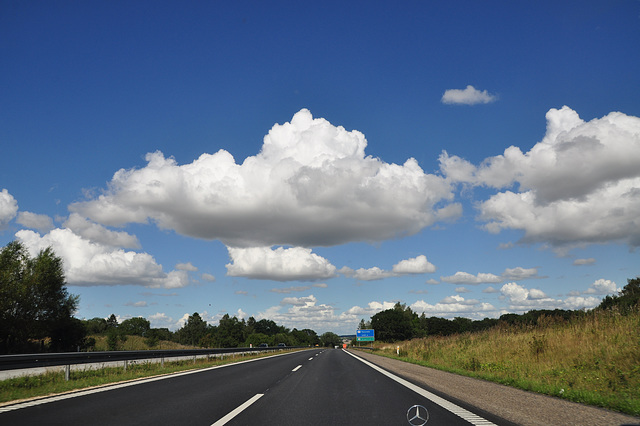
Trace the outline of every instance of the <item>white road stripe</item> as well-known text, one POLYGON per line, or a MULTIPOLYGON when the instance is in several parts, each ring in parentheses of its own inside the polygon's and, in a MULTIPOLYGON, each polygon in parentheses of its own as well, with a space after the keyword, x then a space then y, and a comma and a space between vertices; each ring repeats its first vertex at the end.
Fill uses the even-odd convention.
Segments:
POLYGON ((264 395, 265 394, 257 394, 238 407, 216 422, 211 425, 214 426, 220 426, 224 425, 235 417, 247 408, 264 395))
POLYGON ((310 361, 314 359, 313 357, 312 357, 307 360, 310 361))
POLYGON ((381 373, 433 402, 469 422, 475 426, 495 426, 495 424, 453 403, 430 392, 425 390, 420 387, 385 370, 372 363, 357 356, 347 351, 343 350, 346 353, 381 373))
POLYGON ((298 370, 303 366, 301 365, 299 365, 293 369, 292 372, 296 372, 298 370))

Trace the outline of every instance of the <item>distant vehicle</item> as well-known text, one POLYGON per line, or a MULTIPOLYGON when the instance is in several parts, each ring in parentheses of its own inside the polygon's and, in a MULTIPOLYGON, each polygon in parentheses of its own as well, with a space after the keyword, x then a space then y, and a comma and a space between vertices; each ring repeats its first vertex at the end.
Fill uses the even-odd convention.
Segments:
POLYGON ((265 348, 268 347, 268 344, 266 343, 262 343, 258 346, 261 348, 265 348))
POLYGON ((286 347, 286 344, 284 343, 278 343, 278 345, 276 346, 281 347, 286 347))

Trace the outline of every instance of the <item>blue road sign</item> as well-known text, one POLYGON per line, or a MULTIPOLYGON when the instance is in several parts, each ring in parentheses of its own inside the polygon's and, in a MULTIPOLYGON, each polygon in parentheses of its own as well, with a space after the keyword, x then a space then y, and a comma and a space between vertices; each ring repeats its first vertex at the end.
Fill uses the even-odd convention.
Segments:
POLYGON ((359 341, 375 341, 375 334, 373 329, 366 329, 362 330, 357 330, 356 333, 356 340, 359 341))

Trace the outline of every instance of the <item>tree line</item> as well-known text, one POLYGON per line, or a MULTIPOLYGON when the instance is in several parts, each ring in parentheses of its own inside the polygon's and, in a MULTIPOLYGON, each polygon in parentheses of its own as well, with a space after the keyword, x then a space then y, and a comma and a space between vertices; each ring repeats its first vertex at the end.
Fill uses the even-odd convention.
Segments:
POLYGON ((151 328, 148 320, 141 317, 127 319, 118 324, 117 317, 113 314, 107 319, 98 317, 82 321, 88 335, 106 335, 108 350, 117 350, 128 336, 136 335, 144 337, 147 345, 154 348, 161 340, 174 342, 194 347, 223 348, 258 346, 262 345, 275 346, 283 344, 287 346, 312 346, 319 345, 326 346, 333 345, 339 337, 333 333, 328 332, 318 336, 314 330, 308 329, 299 330, 295 328, 289 329, 268 319, 256 320, 253 316, 246 320, 225 314, 219 321, 218 325, 208 324, 197 312, 189 316, 183 327, 174 332, 166 328, 151 328))
POLYGON ((336 334, 328 332, 318 336, 315 331, 308 329, 299 330, 287 328, 267 319, 256 320, 253 316, 246 320, 224 315, 216 326, 207 324, 197 312, 189 316, 185 324, 178 330, 173 332, 166 328, 151 328, 149 320, 141 317, 127 319, 119 323, 114 313, 108 318, 77 319, 73 316, 78 307, 79 297, 67 292, 62 260, 49 247, 32 258, 22 243, 15 241, 0 249, 0 354, 77 351, 94 349, 96 341, 93 335, 106 335, 107 345, 110 350, 118 350, 129 335, 143 336, 148 346, 155 347, 161 339, 198 347, 234 347, 284 344, 290 346, 338 345, 342 341, 336 334))
MULTIPOLYGON (((423 312, 420 316, 405 304, 397 303, 393 308, 380 312, 372 316, 369 322, 362 319, 359 325, 359 329, 375 329, 375 339, 385 342, 391 342, 407 340, 429 336, 443 336, 467 332, 476 332, 484 330, 500 325, 535 325, 541 317, 548 317, 565 321, 587 313, 583 310, 532 310, 522 314, 509 313, 502 315, 498 318, 487 318, 480 320, 473 320, 461 317, 450 319, 432 316, 428 318, 423 312)), ((640 276, 633 279, 628 279, 628 284, 616 295, 605 297, 596 309, 616 309, 624 315, 639 307, 640 299, 640 276)))
MULTIPOLYGON (((51 248, 43 249, 33 258, 20 242, 13 241, 0 250, 0 354, 17 353, 57 352, 92 350, 95 346, 93 335, 106 335, 108 349, 117 350, 130 334, 143 336, 149 346, 153 347, 161 340, 172 341, 191 346, 208 347, 234 347, 284 344, 288 346, 341 345, 341 338, 334 333, 328 332, 321 335, 310 329, 289 329, 267 319, 240 319, 225 314, 216 325, 207 324, 197 312, 189 316, 184 325, 174 332, 164 328, 151 328, 149 321, 141 317, 126 319, 119 324, 114 313, 108 318, 95 318, 81 321, 73 316, 80 298, 67 292, 61 257, 57 257, 51 248)), ((369 322, 361 321, 359 328, 375 330, 377 340, 390 342, 428 336, 480 331, 502 324, 535 324, 541 316, 568 319, 577 315, 584 315, 585 311, 549 310, 535 310, 522 314, 505 314, 496 319, 487 318, 477 321, 457 316, 452 320, 433 316, 419 315, 406 305, 398 303, 393 308, 374 314, 369 322)), ((629 279, 627 285, 616 295, 605 297, 596 309, 616 309, 624 314, 636 310, 640 299, 640 277, 629 279)))

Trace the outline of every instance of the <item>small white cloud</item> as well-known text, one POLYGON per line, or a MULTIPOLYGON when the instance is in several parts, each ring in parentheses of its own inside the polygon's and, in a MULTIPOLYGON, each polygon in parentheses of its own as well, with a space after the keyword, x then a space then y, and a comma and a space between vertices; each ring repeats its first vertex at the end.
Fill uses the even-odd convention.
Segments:
POLYGON ((16 220, 17 223, 26 227, 29 228, 38 230, 40 232, 45 233, 55 228, 54 227, 53 221, 48 215, 38 214, 26 211, 18 212, 18 216, 16 220))
POLYGON ((294 292, 299 292, 306 291, 312 288, 310 287, 312 286, 292 286, 294 287, 280 288, 274 288, 269 291, 280 294, 288 294, 294 292))
POLYGON ((415 274, 432 273, 436 271, 436 267, 428 261, 425 255, 419 255, 419 256, 401 261, 393 266, 392 270, 394 274, 398 275, 415 274))
POLYGON ((315 304, 318 300, 312 295, 310 295, 306 297, 288 297, 283 299, 280 303, 282 305, 306 306, 315 304))
POLYGON ((480 302, 474 299, 467 300, 458 295, 457 295, 447 297, 440 302, 435 304, 430 304, 422 300, 417 301, 410 306, 413 311, 417 313, 424 313, 425 315, 449 317, 461 314, 472 315, 480 313, 494 312, 497 309, 492 305, 488 303, 480 302))
POLYGON ((436 267, 428 261, 425 255, 416 256, 418 257, 402 260, 393 266, 391 271, 385 270, 378 267, 372 267, 367 269, 361 268, 355 270, 346 266, 340 269, 338 272, 348 277, 363 281, 369 281, 385 279, 391 277, 396 277, 400 276, 435 272, 436 267))
POLYGON ((18 209, 18 204, 14 197, 6 189, 2 189, 0 192, 0 230, 4 229, 9 222, 16 216, 18 209))
POLYGON ((354 278, 361 281, 370 281, 379 280, 387 278, 395 275, 392 272, 384 270, 378 267, 374 267, 366 269, 362 268, 355 270, 345 266, 339 270, 340 273, 350 278, 354 278))
POLYGON ((536 278, 543 278, 538 276, 538 272, 537 268, 527 268, 518 267, 514 268, 506 268, 501 277, 505 280, 519 281, 522 280, 536 278))
POLYGON ((202 279, 209 282, 215 282, 216 280, 215 276, 211 274, 207 273, 203 273, 201 276, 202 279))
POLYGON ((198 271, 198 268, 194 266, 191 262, 186 262, 188 263, 180 263, 176 264, 175 268, 178 270, 193 272, 198 271))
POLYGON ((486 283, 498 283, 503 281, 502 277, 493 274, 487 273, 478 273, 477 276, 466 272, 458 271, 454 275, 450 276, 445 276, 441 277, 441 281, 453 284, 465 284, 474 285, 486 283))
POLYGON ((139 301, 137 302, 128 302, 124 304, 124 306, 135 307, 147 307, 147 305, 148 305, 146 301, 139 301))
POLYGON ((442 97, 441 102, 445 104, 462 104, 466 105, 485 104, 495 101, 497 97, 491 94, 486 90, 482 91, 475 89, 472 85, 468 85, 465 89, 447 89, 442 97))
POLYGON ((175 331, 184 326, 190 314, 186 314, 177 321, 176 321, 165 313, 158 313, 146 317, 150 322, 151 328, 167 328, 172 331, 175 331))
POLYGON ((596 263, 596 259, 594 258, 587 258, 583 259, 578 259, 574 260, 573 265, 579 266, 586 265, 593 265, 596 263))
POLYGON ((569 310, 584 309, 589 309, 598 305, 601 300, 595 297, 587 297, 571 296, 564 300, 551 298, 542 291, 538 289, 529 289, 514 282, 504 285, 500 290, 503 296, 509 303, 509 312, 523 312, 535 309, 565 309, 569 310))
POLYGON ((617 287, 616 283, 614 281, 602 279, 598 279, 591 285, 589 289, 585 291, 585 294, 589 294, 606 295, 613 294, 621 291, 621 289, 617 287))
POLYGON ((245 277, 253 279, 266 279, 280 281, 308 281, 331 278, 336 275, 336 268, 326 259, 314 253, 310 249, 299 247, 287 248, 279 247, 274 250, 268 247, 236 248, 228 247, 229 254, 232 262, 226 265, 227 275, 245 277))
POLYGON ((390 302, 386 301, 382 302, 373 301, 369 302, 367 306, 363 308, 359 306, 354 306, 347 310, 346 314, 355 317, 353 318, 362 317, 370 317, 381 311, 390 309, 394 308, 395 302, 390 302))
POLYGON ((319 304, 313 295, 298 298, 292 297, 283 299, 280 304, 269 308, 255 316, 256 320, 264 319, 268 319, 291 328, 295 327, 299 329, 309 328, 317 330, 320 335, 323 331, 336 330, 355 330, 360 319, 351 314, 344 313, 336 315, 335 308, 326 304, 319 304))

